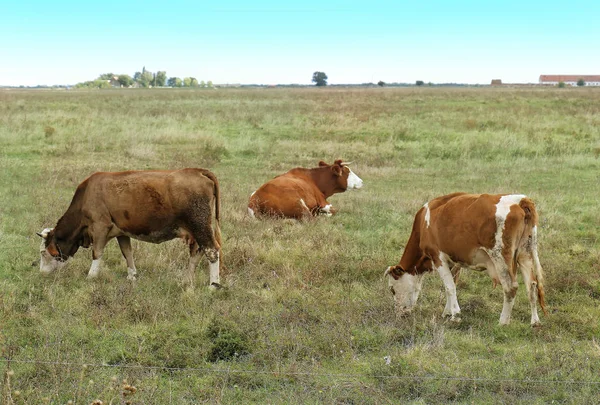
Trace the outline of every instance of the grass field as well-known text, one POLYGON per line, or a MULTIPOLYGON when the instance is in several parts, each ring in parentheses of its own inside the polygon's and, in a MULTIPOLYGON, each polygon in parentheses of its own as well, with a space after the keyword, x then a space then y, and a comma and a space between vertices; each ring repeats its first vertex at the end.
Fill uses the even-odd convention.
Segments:
POLYGON ((104 403, 169 404, 224 403, 294 404, 477 403, 558 403, 587 404, 600 402, 600 89, 413 88, 332 89, 288 89, 45 91, 0 91, 0 340, 1 404, 89 404, 98 399, 104 403), (213 170, 222 184, 223 290, 209 293, 207 262, 200 262, 194 292, 184 292, 180 279, 189 255, 180 240, 157 245, 133 241, 139 280, 132 286, 116 242, 109 243, 100 279, 86 280, 92 253, 82 248, 65 268, 46 278, 39 275, 39 230, 54 225, 66 209, 78 184, 93 171, 203 167, 213 170), (409 317, 397 319, 382 271, 399 260, 416 212, 428 199, 454 191, 527 194, 536 202, 540 217, 539 250, 546 277, 547 316, 541 316, 543 328, 531 329, 529 305, 521 284, 510 326, 498 326, 503 294, 485 274, 464 271, 457 289, 463 322, 455 325, 441 318, 445 300, 442 283, 436 273, 427 277, 416 309, 409 317), (352 168, 364 181, 363 189, 330 197, 339 215, 305 223, 272 220, 254 221, 246 216, 246 203, 251 192, 272 177, 296 166, 313 167, 322 159, 330 163, 337 158, 353 161, 352 168), (125 384, 137 389, 123 398, 125 384))

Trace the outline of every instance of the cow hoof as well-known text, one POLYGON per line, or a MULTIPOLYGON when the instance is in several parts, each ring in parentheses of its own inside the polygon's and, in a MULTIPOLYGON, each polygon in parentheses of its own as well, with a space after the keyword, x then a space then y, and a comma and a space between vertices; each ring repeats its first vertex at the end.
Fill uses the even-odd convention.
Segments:
POLYGON ((531 326, 533 328, 541 328, 542 326, 541 322, 534 322, 536 323, 532 323, 531 326))
POLYGON ((459 322, 460 324, 462 320, 459 314, 455 314, 451 316, 449 320, 450 322, 458 324, 459 322))
POLYGON ((212 282, 209 286, 209 290, 212 291, 214 291, 218 290, 222 288, 221 284, 212 282))
POLYGON ((137 281, 137 277, 136 276, 128 275, 127 278, 127 280, 134 282, 137 281))

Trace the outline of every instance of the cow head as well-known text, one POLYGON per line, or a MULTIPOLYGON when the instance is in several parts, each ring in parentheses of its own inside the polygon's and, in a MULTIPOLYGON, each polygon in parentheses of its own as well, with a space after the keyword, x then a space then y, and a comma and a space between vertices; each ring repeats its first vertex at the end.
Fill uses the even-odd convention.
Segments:
POLYGON ((419 273, 411 274, 407 272, 400 266, 391 266, 386 269, 385 274, 388 279, 388 285, 390 290, 394 297, 396 310, 399 315, 405 315, 411 312, 418 299, 422 287, 423 277, 423 273, 419 273))
POLYGON ((335 185, 335 189, 334 193, 346 191, 348 189, 359 189, 363 186, 363 182, 348 166, 349 163, 345 163, 339 159, 334 162, 334 165, 329 165, 323 161, 319 161, 319 167, 326 167, 330 169, 334 177, 335 185))
POLYGON ((64 266, 70 255, 65 254, 59 243, 56 239, 54 231, 52 228, 46 228, 41 232, 36 234, 42 238, 42 241, 40 247, 40 252, 41 256, 40 261, 40 271, 44 274, 48 274, 64 266))

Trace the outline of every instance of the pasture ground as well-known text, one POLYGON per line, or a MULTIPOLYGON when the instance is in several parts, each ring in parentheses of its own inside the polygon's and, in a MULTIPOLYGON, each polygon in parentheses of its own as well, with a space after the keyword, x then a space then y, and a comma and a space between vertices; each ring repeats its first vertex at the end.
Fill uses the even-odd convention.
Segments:
POLYGON ((327 89, 278 89, 51 91, 0 90, 0 388, 2 404, 89 404, 96 399, 115 404, 128 400, 138 404, 255 403, 287 404, 480 403, 598 403, 600 396, 600 89, 415 88, 327 89), (139 276, 135 287, 126 280, 126 267, 115 240, 108 245, 100 279, 86 280, 92 253, 82 248, 66 267, 47 278, 38 274, 39 239, 34 233, 54 224, 65 211, 78 184, 93 171, 208 167, 219 177, 222 189, 222 225, 226 289, 209 293, 207 261, 200 262, 195 292, 185 293, 179 280, 189 255, 180 240, 158 245, 133 241, 139 276), (539 329, 529 327, 530 309, 521 284, 510 326, 498 326, 503 294, 485 274, 464 271, 457 289, 463 322, 454 325, 441 318, 445 300, 442 283, 436 273, 427 277, 416 310, 408 318, 396 319, 383 270, 399 261, 415 212, 430 198, 455 191, 528 194, 537 204, 541 220, 539 252, 546 276, 546 297, 550 312, 539 329), (244 207, 251 192, 272 177, 296 166, 313 167, 322 159, 330 163, 337 158, 353 161, 352 168, 366 183, 363 189, 330 197, 339 215, 307 223, 249 220, 244 207), (126 383, 135 387, 137 392, 122 397, 126 383))

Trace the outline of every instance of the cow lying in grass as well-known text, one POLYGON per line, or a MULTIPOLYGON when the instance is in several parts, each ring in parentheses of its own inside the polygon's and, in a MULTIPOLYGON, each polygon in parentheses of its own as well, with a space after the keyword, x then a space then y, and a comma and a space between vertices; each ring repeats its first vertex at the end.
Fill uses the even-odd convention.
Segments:
POLYGON ((295 168, 284 174, 278 176, 263 185, 250 196, 248 207, 248 212, 251 217, 260 217, 264 216, 303 219, 321 215, 328 216, 334 215, 336 211, 326 199, 334 194, 343 192, 349 189, 360 189, 364 182, 341 160, 336 160, 333 165, 329 165, 322 161, 319 162, 319 167, 310 169, 302 168, 295 168))
POLYGON ((206 254, 210 264, 210 286, 219 287, 220 254, 221 246, 219 222, 219 185, 216 176, 208 170, 190 168, 173 171, 147 171, 103 172, 92 174, 79 185, 69 207, 54 228, 47 228, 37 235, 42 236, 40 268, 41 273, 49 273, 60 267, 82 247, 92 247, 92 263, 87 277, 93 278, 98 275, 104 248, 109 240, 116 237, 128 267, 128 279, 135 280, 137 272, 133 259, 130 237, 155 244, 181 237, 189 246, 190 257, 186 283, 192 288, 195 269, 202 255, 206 254))
POLYGON ((396 309, 401 313, 409 312, 417 301, 421 289, 423 274, 436 269, 445 284, 446 303, 443 315, 459 321, 460 308, 457 301, 455 281, 450 268, 451 263, 486 270, 495 283, 501 283, 504 293, 504 303, 499 324, 509 324, 518 285, 516 271, 521 270, 531 307, 531 326, 538 326, 540 322, 537 311, 537 301, 546 314, 544 297, 543 274, 537 251, 537 229, 538 217, 534 203, 524 195, 499 195, 455 193, 433 199, 424 205, 416 215, 411 234, 399 264, 386 269, 389 287, 395 298, 396 309))

